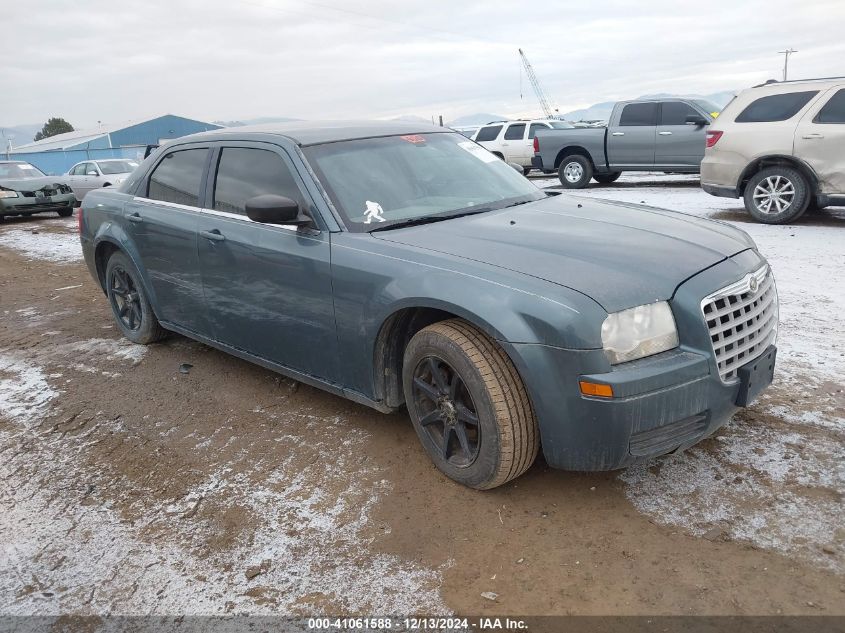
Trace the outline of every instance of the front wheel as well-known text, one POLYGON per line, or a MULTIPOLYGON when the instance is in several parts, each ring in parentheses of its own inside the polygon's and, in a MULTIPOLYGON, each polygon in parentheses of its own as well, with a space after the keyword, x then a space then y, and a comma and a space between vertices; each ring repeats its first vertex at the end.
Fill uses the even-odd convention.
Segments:
POLYGON ((136 268, 124 253, 117 251, 108 260, 105 274, 107 295, 116 323, 126 338, 135 343, 142 344, 153 343, 165 337, 167 333, 160 325, 152 309, 136 268))
POLYGON ((592 165, 587 157, 578 154, 565 157, 560 164, 558 172, 560 182, 564 188, 573 189, 580 189, 587 186, 593 173, 592 165))
POLYGON ((403 382, 405 398, 411 420, 424 448, 439 470, 455 481, 475 489, 492 489, 522 474, 533 463, 539 448, 539 431, 526 390, 515 368, 503 350, 492 340, 473 326, 458 318, 430 325, 414 335, 406 349, 403 366, 403 382))
POLYGON ((621 172, 616 172, 614 173, 593 175, 593 179, 597 182, 601 184, 610 184, 616 181, 621 176, 621 172))
POLYGON ((776 166, 763 169, 752 177, 746 185, 744 196, 745 207, 758 222, 769 224, 782 224, 792 222, 803 215, 809 204, 811 196, 809 186, 804 176, 792 167, 776 166))

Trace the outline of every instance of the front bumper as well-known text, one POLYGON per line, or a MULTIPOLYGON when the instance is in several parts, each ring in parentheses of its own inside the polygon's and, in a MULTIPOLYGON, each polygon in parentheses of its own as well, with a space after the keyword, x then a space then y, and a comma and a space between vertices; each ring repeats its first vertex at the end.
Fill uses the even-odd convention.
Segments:
POLYGON ((540 428, 544 456, 550 466, 567 470, 598 471, 621 468, 638 461, 688 447, 710 435, 727 422, 740 407, 736 403, 742 387, 740 382, 724 383, 720 378, 708 331, 700 307, 702 297, 758 268, 764 261, 750 249, 700 273, 682 285, 670 302, 677 322, 681 344, 677 349, 609 368, 601 350, 568 350, 541 345, 502 343, 521 373, 531 397, 540 428), (589 397, 581 394, 578 384, 580 379, 613 387, 614 398, 589 397))
POLYGON ((76 197, 71 193, 51 196, 48 201, 34 197, 20 196, 13 198, 0 198, 0 215, 14 215, 26 213, 37 213, 55 211, 75 206, 76 197))

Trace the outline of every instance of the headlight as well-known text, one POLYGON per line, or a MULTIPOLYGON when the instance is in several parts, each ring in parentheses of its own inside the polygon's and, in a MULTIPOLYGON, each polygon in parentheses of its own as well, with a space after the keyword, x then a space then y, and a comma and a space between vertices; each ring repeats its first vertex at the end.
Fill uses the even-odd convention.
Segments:
POLYGON ((15 198, 19 195, 17 191, 2 189, 0 189, 0 198, 15 198))
POLYGON ((675 321, 668 302, 658 302, 629 309, 607 315, 601 329, 601 336, 605 354, 613 365, 653 355, 677 347, 679 343, 675 321))

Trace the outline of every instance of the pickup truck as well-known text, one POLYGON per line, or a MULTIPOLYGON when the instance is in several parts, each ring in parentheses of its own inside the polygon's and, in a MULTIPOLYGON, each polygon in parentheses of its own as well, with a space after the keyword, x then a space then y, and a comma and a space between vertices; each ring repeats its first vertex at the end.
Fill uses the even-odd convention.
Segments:
POLYGON ((677 173, 698 173, 704 154, 706 128, 717 115, 719 108, 703 99, 666 98, 658 100, 619 101, 614 107, 607 127, 558 130, 539 130, 534 139, 534 155, 531 166, 548 174, 557 171, 563 188, 577 189, 586 187, 591 178, 604 185, 614 182, 623 171, 663 171, 677 173))

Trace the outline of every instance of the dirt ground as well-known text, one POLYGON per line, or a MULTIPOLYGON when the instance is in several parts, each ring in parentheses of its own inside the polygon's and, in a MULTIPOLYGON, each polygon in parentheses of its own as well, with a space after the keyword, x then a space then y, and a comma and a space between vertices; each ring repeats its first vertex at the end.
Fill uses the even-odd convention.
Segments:
MULTIPOLYGON (((476 493, 440 476, 423 453, 405 412, 387 416, 287 379, 177 335, 145 349, 120 339, 105 299, 73 248, 74 221, 46 217, 0 223, 0 614, 424 613, 511 614, 845 614, 845 587, 843 334, 839 315, 814 329, 800 316, 807 303, 778 270, 785 345, 783 368, 773 389, 718 434, 689 451, 617 473, 587 474, 552 471, 540 459, 525 476, 497 490, 476 493), (823 351, 812 353, 816 334, 823 351)), ((837 231, 841 250, 842 219, 834 216, 791 232, 837 231)), ((842 277, 841 258, 815 264, 829 278, 842 277)), ((832 310, 843 300, 837 293, 820 301, 832 310)))

